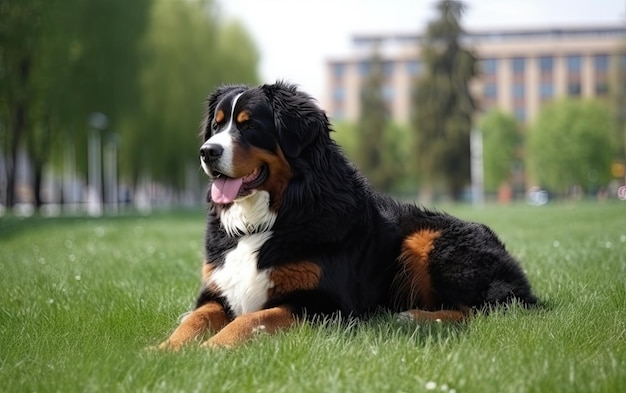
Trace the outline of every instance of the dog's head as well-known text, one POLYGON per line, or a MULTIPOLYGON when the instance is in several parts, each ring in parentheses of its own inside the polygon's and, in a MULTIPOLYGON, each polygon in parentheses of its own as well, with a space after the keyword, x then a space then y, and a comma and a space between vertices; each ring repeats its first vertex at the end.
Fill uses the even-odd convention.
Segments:
POLYGON ((293 174, 291 163, 301 155, 313 141, 329 132, 328 120, 324 112, 317 107, 311 97, 289 84, 279 82, 275 84, 251 88, 243 85, 223 86, 214 91, 208 98, 207 112, 201 130, 203 141, 200 151, 201 168, 214 180, 211 187, 211 200, 217 204, 228 204, 242 200, 259 191, 268 191, 271 204, 278 203, 293 174))

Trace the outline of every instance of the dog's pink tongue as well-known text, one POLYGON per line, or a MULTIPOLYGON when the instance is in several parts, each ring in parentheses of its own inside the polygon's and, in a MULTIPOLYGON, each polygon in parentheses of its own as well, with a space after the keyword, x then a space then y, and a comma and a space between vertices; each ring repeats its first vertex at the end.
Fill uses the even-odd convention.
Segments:
POLYGON ((225 177, 221 177, 214 180, 211 189, 211 197, 214 203, 225 204, 232 203, 237 196, 240 188, 243 183, 243 178, 233 179, 225 177))

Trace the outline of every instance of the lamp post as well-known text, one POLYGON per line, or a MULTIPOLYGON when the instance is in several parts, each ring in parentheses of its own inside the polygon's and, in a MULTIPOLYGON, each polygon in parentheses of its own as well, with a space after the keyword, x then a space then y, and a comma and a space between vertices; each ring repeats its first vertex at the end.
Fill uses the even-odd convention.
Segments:
POLYGON ((119 143, 119 135, 113 132, 109 137, 104 149, 104 168, 105 180, 106 202, 109 212, 113 214, 118 214, 118 192, 117 169, 117 147, 119 143))
POLYGON ((102 216, 102 184, 101 151, 101 132, 108 126, 108 120, 107 116, 100 112, 94 112, 89 117, 88 121, 90 128, 90 132, 88 146, 88 184, 87 205, 88 213, 93 216, 102 216))
POLYGON ((480 206, 484 204, 484 177, 483 154, 483 147, 482 134, 480 130, 476 128, 472 128, 470 134, 470 146, 471 168, 472 199, 474 205, 480 206))

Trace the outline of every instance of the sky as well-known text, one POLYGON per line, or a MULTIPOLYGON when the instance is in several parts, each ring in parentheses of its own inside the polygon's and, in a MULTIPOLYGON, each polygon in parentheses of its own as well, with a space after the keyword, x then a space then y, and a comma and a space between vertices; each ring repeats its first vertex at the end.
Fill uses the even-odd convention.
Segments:
MULTIPOLYGON (((263 83, 272 83, 279 79, 294 83, 319 100, 323 100, 325 63, 330 58, 348 54, 351 50, 351 37, 356 33, 377 33, 422 32, 427 23, 436 16, 434 6, 437 0, 220 0, 221 13, 227 18, 236 18, 243 23, 261 52, 260 75, 263 83)), ((464 28, 471 29, 562 26, 584 24, 613 23, 626 23, 626 0, 466 0, 467 10, 462 21, 464 28)))

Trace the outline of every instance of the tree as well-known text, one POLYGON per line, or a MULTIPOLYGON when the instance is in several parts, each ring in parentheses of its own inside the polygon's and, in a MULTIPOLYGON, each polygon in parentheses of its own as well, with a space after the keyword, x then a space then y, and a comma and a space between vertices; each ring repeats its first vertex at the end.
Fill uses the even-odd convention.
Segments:
POLYGON ((15 169, 18 149, 26 149, 34 168, 36 204, 42 203, 39 194, 43 167, 50 162, 58 164, 66 151, 76 158, 78 172, 86 171, 87 155, 88 117, 94 112, 102 112, 108 117, 110 126, 102 136, 104 141, 120 138, 120 175, 135 182, 141 173, 150 172, 152 178, 169 186, 180 187, 197 166, 197 130, 205 96, 220 83, 239 82, 256 83, 259 54, 247 32, 236 22, 221 23, 215 1, 134 0, 130 7, 127 0, 3 0, 0 9, 0 140, 1 155, 6 161, 8 184, 6 192, 8 205, 13 205, 15 169))
MULTIPOLYGON (((79 0, 9 0, 0 7, 2 23, 0 30, 0 77, 2 98, 0 116, 0 128, 3 133, 3 151, 8 158, 7 173, 8 183, 6 201, 10 207, 13 203, 17 150, 24 147, 34 165, 35 179, 35 203, 41 204, 40 189, 43 166, 50 160, 55 148, 70 140, 80 146, 86 146, 86 119, 90 112, 104 111, 114 123, 135 110, 138 99, 137 79, 138 59, 136 43, 143 32, 149 0, 137 0, 130 8, 125 0, 95 0, 87 2, 79 0)), ((78 154, 82 168, 86 159, 85 154, 78 154)))
POLYGON ((415 155, 417 167, 423 181, 432 188, 443 182, 455 200, 460 199, 464 188, 470 183, 470 153, 469 138, 473 113, 476 106, 469 90, 469 82, 476 74, 476 59, 472 52, 461 45, 461 37, 463 33, 460 22, 465 7, 462 2, 454 0, 443 0, 438 3, 439 18, 429 23, 427 27, 421 50, 426 72, 417 80, 413 103, 414 112, 413 127, 416 137, 415 155))
POLYGON ((611 114, 607 104, 598 100, 582 101, 569 99, 549 104, 541 110, 535 123, 530 130, 527 151, 527 157, 532 178, 542 186, 560 193, 566 193, 572 186, 580 186, 585 191, 589 192, 608 183, 611 178, 611 164, 615 151, 615 144, 613 139, 611 114))
POLYGON ((360 99, 360 116, 357 125, 357 147, 355 159, 360 169, 366 176, 374 187, 383 191, 390 191, 394 173, 390 173, 389 168, 383 160, 383 153, 387 148, 384 137, 385 129, 389 121, 389 112, 383 96, 384 75, 382 59, 376 48, 367 64, 369 72, 361 90, 360 99))
POLYGON ((614 119, 614 125, 615 141, 618 147, 617 152, 617 159, 626 164, 626 43, 622 43, 618 49, 617 53, 612 56, 612 63, 609 87, 610 98, 614 119))
POLYGON ((502 185, 510 180, 512 168, 519 162, 519 158, 518 153, 521 146, 521 137, 518 123, 514 116, 497 110, 488 112, 481 121, 480 128, 483 139, 483 150, 484 178, 485 188, 489 191, 495 191, 502 185))
POLYGON ((150 16, 150 23, 141 47, 144 58, 140 72, 141 96, 139 115, 131 119, 124 129, 120 149, 122 171, 135 183, 143 176, 148 175, 152 179, 177 188, 185 186, 187 172, 198 173, 198 129, 203 111, 204 99, 215 87, 223 83, 247 83, 254 84, 258 82, 257 67, 259 56, 254 43, 244 28, 236 22, 221 23, 213 1, 196 2, 156 0, 150 16))
POLYGON ((42 0, 7 0, 0 7, 0 66, 0 142, 5 160, 6 176, 7 180, 6 189, 6 204, 11 207, 14 203, 18 149, 22 146, 27 125, 28 114, 32 104, 32 87, 31 80, 32 76, 33 60, 41 31, 40 27, 43 10, 42 0))

